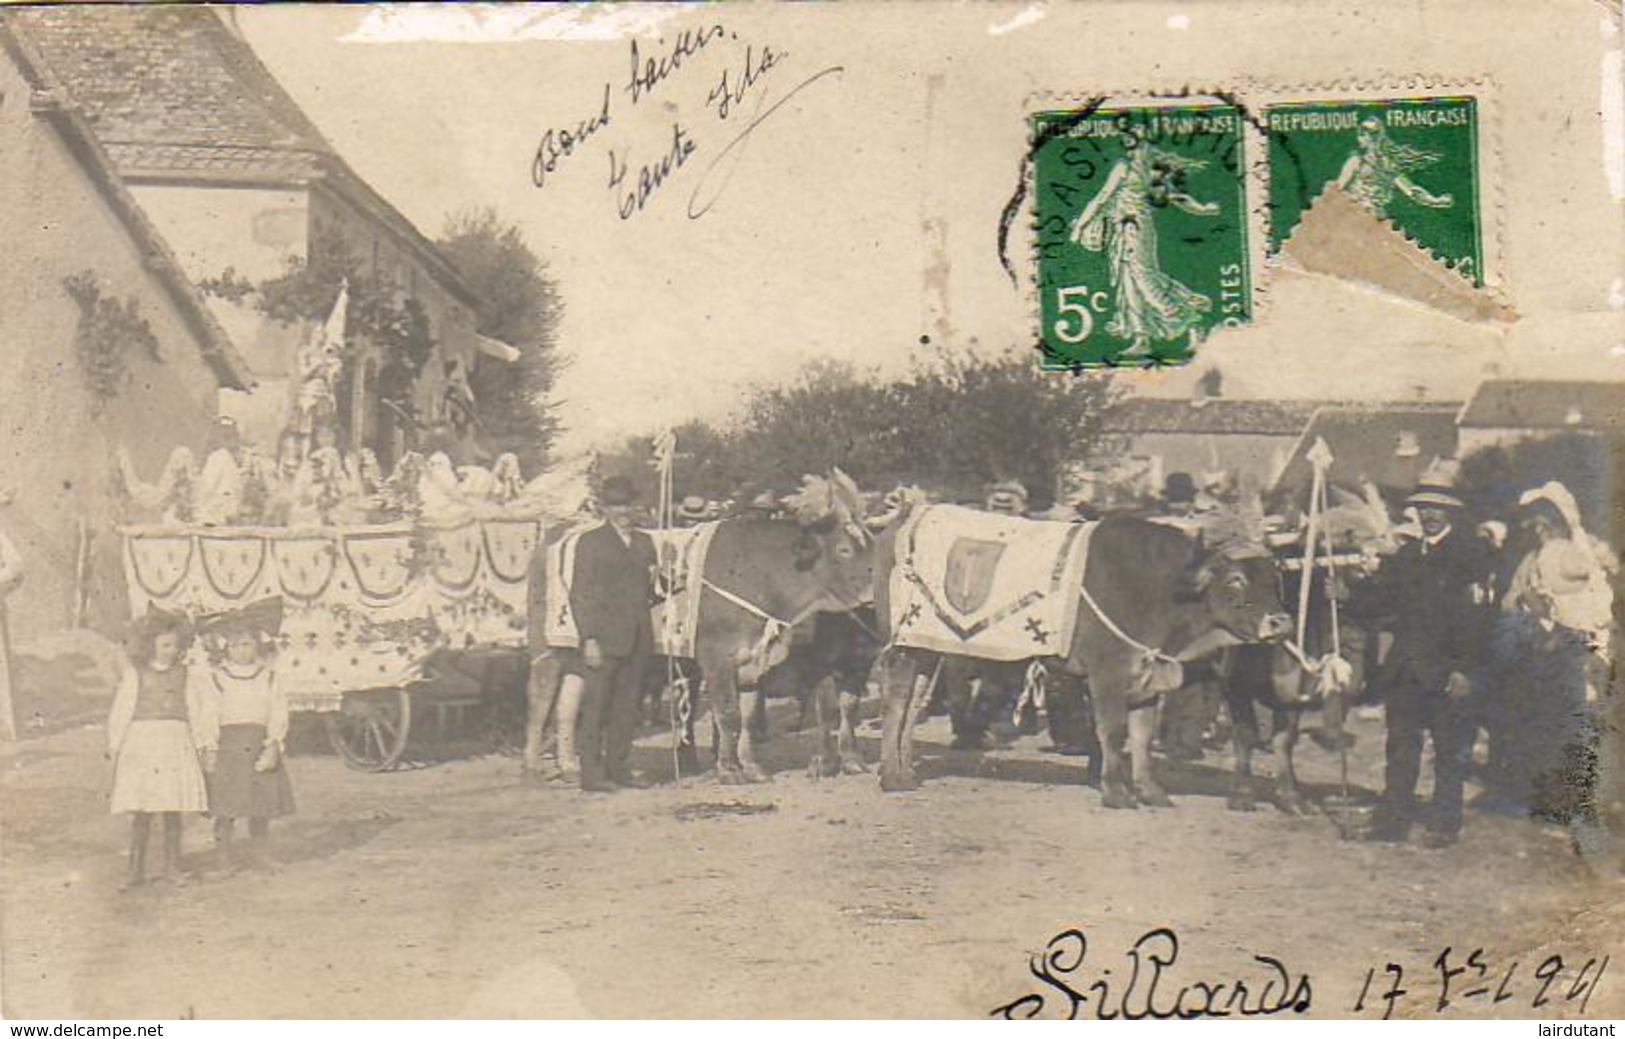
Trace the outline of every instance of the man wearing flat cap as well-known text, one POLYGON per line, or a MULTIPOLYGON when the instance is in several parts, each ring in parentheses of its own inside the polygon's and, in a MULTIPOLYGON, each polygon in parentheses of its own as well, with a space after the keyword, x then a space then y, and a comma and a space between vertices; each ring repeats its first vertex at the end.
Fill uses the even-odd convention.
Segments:
POLYGON ((637 705, 645 668, 654 650, 650 608, 657 554, 649 534, 635 529, 636 493, 631 481, 618 475, 604 479, 597 500, 605 521, 578 539, 570 598, 581 641, 581 655, 585 669, 578 744, 582 790, 607 793, 620 787, 645 785, 630 770, 630 753, 637 720, 637 705))
POLYGON ((1380 568, 1372 589, 1392 619, 1394 642, 1384 674, 1387 722, 1385 788, 1371 839, 1405 842, 1417 813, 1415 802, 1424 737, 1431 735, 1434 748, 1434 796, 1426 823, 1429 846, 1453 844, 1461 829, 1463 784, 1475 730, 1471 701, 1490 616, 1484 589, 1492 561, 1467 519, 1464 502, 1456 495, 1454 468, 1448 462, 1430 467, 1405 503, 1419 514, 1421 537, 1406 544, 1380 568))

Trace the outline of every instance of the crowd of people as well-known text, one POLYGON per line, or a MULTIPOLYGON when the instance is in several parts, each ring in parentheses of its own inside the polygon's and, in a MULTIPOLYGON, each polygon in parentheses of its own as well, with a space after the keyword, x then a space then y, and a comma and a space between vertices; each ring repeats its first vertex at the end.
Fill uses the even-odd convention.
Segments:
POLYGON ((1484 809, 1538 817, 1595 832, 1597 758, 1606 725, 1603 706, 1608 689, 1617 561, 1608 547, 1585 529, 1574 495, 1559 481, 1524 490, 1512 517, 1482 520, 1471 515, 1448 466, 1428 474, 1406 501, 1409 516, 1398 551, 1385 559, 1353 600, 1368 622, 1392 634, 1392 646, 1371 681, 1386 710, 1385 790, 1371 836, 1382 841, 1404 841, 1420 815, 1431 844, 1455 842, 1462 826, 1463 789, 1480 731, 1487 735, 1488 755, 1479 772, 1485 789, 1479 803, 1484 809), (1433 747, 1433 797, 1427 813, 1418 813, 1416 797, 1424 740, 1433 747))
MULTIPOLYGON (((1575 496, 1558 480, 1523 489, 1514 506, 1479 517, 1459 488, 1459 464, 1446 459, 1429 468, 1393 520, 1373 488, 1319 518, 1328 553, 1342 550, 1347 580, 1334 582, 1352 643, 1368 646, 1362 701, 1384 706, 1385 786, 1370 836, 1381 841, 1406 841, 1417 821, 1424 823, 1426 843, 1445 846, 1459 838, 1465 780, 1475 774, 1483 790, 1475 805, 1484 810, 1569 824, 1580 834, 1597 832, 1597 757, 1609 727, 1602 708, 1609 683, 1618 560, 1608 545, 1585 529, 1575 496), (1424 812, 1418 804, 1423 747, 1433 744, 1433 795, 1424 812)), ((1056 676, 1036 675, 1028 662, 1006 664, 955 658, 945 664, 943 678, 955 749, 978 750, 1036 730, 1035 687, 1056 676)), ((1197 759, 1225 726, 1211 661, 1191 666, 1187 688, 1164 702, 1160 741, 1169 756, 1197 759)), ((1238 505, 1235 483, 1219 474, 1169 473, 1157 502, 1132 509, 1198 534, 1238 505)), ((1094 518, 1088 505, 1032 513, 1023 484, 1009 479, 988 485, 983 506, 989 512, 1050 518, 1094 518)), ((1092 738, 1070 699, 1051 690, 1046 705, 1055 746, 1064 753, 1082 753, 1092 738)), ((1304 517, 1276 517, 1270 541, 1299 551, 1304 517)))
MULTIPOLYGON (((1464 783, 1475 767, 1484 789, 1479 808, 1595 826, 1594 784, 1602 702, 1607 688, 1617 562, 1609 548, 1585 529, 1575 497, 1557 480, 1524 490, 1513 512, 1488 519, 1474 516, 1458 490, 1453 462, 1434 466, 1403 502, 1400 520, 1366 532, 1375 546, 1340 591, 1350 622, 1371 634, 1365 698, 1386 707, 1385 784, 1371 836, 1382 841, 1404 841, 1419 820, 1431 845, 1450 844, 1462 829, 1464 783), (1424 743, 1433 744, 1433 797, 1425 809, 1418 802, 1424 743), (1487 733, 1488 761, 1473 760, 1480 733, 1487 733)), ((268 650, 280 613, 262 605, 196 621, 207 643, 206 664, 184 666, 192 622, 157 612, 141 620, 109 723, 109 749, 118 762, 112 810, 131 812, 130 884, 144 883, 152 816, 163 818, 166 876, 177 870, 181 812, 209 811, 223 857, 236 861, 232 820, 248 819, 252 862, 262 858, 268 821, 294 808, 282 754, 288 713, 268 650)), ((637 528, 650 515, 631 480, 611 475, 598 488, 596 525, 581 536, 570 591, 580 648, 561 650, 554 779, 596 794, 647 784, 630 766, 643 686, 655 650, 649 611, 656 555, 650 536, 637 528)), ((452 469, 442 453, 380 480, 364 452, 348 458, 318 428, 313 450, 287 436, 270 471, 270 502, 286 502, 281 522, 330 522, 351 506, 376 519, 384 501, 412 503, 411 515, 525 502, 516 467, 502 460, 492 470, 452 469), (331 502, 320 488, 334 480, 346 489, 331 502)), ((944 687, 970 690, 947 698, 956 748, 979 750, 1033 713, 1035 676, 1029 661, 1011 665, 954 659, 944 671, 944 687)), ((253 456, 228 438, 215 444, 196 482, 192 523, 242 524, 255 500, 245 490, 256 467, 253 456)), ((1175 472, 1153 512, 1194 532, 1235 504, 1223 480, 1204 486, 1175 472)), ((778 499, 766 492, 727 503, 684 497, 669 511, 676 526, 729 516, 781 514, 778 499)), ((1018 480, 988 484, 981 507, 1004 516, 1031 516, 1028 491, 1018 480)), ((1065 700, 1051 696, 1047 705, 1058 745, 1082 741, 1063 738, 1065 700)), ((874 500, 871 521, 897 512, 914 491, 874 500)), ((1069 507, 1065 518, 1091 518, 1087 507, 1069 507)))

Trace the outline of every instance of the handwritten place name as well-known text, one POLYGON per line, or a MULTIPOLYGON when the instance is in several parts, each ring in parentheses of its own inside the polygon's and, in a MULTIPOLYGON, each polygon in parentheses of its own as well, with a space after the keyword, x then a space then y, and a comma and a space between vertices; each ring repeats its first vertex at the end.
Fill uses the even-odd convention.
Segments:
POLYGON ((642 165, 633 184, 626 184, 629 165, 626 157, 612 149, 609 154, 611 168, 608 187, 617 194, 619 216, 624 222, 643 210, 651 198, 689 158, 695 151, 696 145, 680 124, 673 123, 671 145, 666 154, 655 163, 642 165))
POLYGON ((1434 960, 1429 971, 1407 971, 1405 965, 1389 962, 1380 973, 1375 967, 1368 970, 1352 1010, 1356 1014, 1368 1011, 1368 996, 1373 998, 1370 1010, 1382 1005, 1382 1019, 1389 1019, 1406 997, 1426 997, 1434 1012, 1441 1015, 1454 1006, 1466 1004, 1499 1005, 1512 1001, 1515 1007, 1539 1010, 1553 1003, 1568 1004, 1578 1000, 1578 1011, 1582 1016, 1609 963, 1609 957, 1565 960, 1561 954, 1552 953, 1531 969, 1520 970, 1521 962, 1514 960, 1504 969, 1490 962, 1483 948, 1477 948, 1464 957, 1448 946, 1434 960), (1577 963, 1579 968, 1565 978, 1577 963))
POLYGON ((718 83, 707 96, 706 107, 716 107, 719 119, 726 120, 735 105, 742 103, 752 87, 769 71, 784 60, 788 55, 781 52, 776 52, 769 46, 762 46, 760 53, 753 58, 754 48, 748 44, 744 54, 741 72, 737 78, 730 81, 730 69, 724 68, 718 83))
POLYGON ((1096 970, 1088 962, 1089 941, 1083 930, 1075 928, 1059 932, 1029 962, 1029 972, 1047 987, 995 1008, 990 1016, 1007 1019, 1032 1019, 1044 1014, 1052 999, 1058 1002, 1060 1015, 1069 1020, 1091 1017, 1096 1020, 1182 1019, 1268 1016, 1285 1013, 1304 1014, 1310 1009, 1313 996, 1310 976, 1301 973, 1294 978, 1282 961, 1267 955, 1252 956, 1261 967, 1254 977, 1190 982, 1176 987, 1165 976, 1177 961, 1181 944, 1174 930, 1165 927, 1147 931, 1124 952, 1125 963, 1096 970))
POLYGON ((668 53, 655 57, 642 57, 636 39, 630 43, 631 77, 625 89, 634 104, 653 93, 656 86, 678 72, 712 41, 726 34, 727 30, 720 23, 698 30, 684 30, 676 35, 668 53))
POLYGON ((532 181, 537 188, 545 187, 547 176, 555 172, 560 162, 570 156, 597 132, 610 124, 610 84, 604 83, 602 91, 602 100, 600 110, 591 117, 579 121, 571 128, 553 128, 545 132, 537 148, 532 165, 532 181))

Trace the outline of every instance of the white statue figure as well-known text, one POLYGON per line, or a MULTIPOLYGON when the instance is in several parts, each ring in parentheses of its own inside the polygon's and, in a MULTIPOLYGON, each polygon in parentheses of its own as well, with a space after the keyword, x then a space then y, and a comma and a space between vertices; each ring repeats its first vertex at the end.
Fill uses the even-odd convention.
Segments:
POLYGON ((330 315, 321 328, 312 331, 296 353, 296 371, 299 383, 295 404, 296 413, 294 426, 304 433, 311 436, 320 425, 336 423, 337 415, 336 387, 342 373, 344 333, 348 308, 348 282, 342 284, 330 315))
POLYGON ((473 514, 460 488, 455 470, 447 453, 436 451, 425 461, 418 484, 418 499, 421 519, 430 524, 451 524, 463 521, 473 514))
POLYGON ((210 448, 198 477, 195 498, 195 520, 200 524, 208 526, 225 526, 237 522, 240 513, 244 477, 240 458, 243 446, 235 424, 228 419, 220 419, 211 435, 210 448))
POLYGON ((513 504, 524 493, 525 485, 519 461, 516 455, 508 451, 497 458, 492 469, 494 484, 492 498, 498 505, 507 506, 513 504))
POLYGON ((140 509, 161 514, 162 521, 169 524, 188 524, 194 521, 194 497, 197 478, 192 452, 186 446, 178 446, 172 452, 156 484, 147 484, 139 479, 126 449, 120 446, 115 451, 116 473, 128 498, 140 509))

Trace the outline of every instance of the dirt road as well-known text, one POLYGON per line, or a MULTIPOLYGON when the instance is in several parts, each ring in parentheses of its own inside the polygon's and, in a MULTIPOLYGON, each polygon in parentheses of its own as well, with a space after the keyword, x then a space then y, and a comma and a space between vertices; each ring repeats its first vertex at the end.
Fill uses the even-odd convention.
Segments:
MULTIPOLYGON (((1559 834, 1524 822, 1472 814, 1461 845, 1441 851, 1340 841, 1328 817, 1228 812, 1218 756, 1169 773, 1174 810, 1107 812, 1073 760, 1041 753, 1042 736, 981 758, 944 752, 946 725, 939 717, 923 727, 926 786, 916 794, 882 795, 873 776, 811 782, 800 771, 809 750, 802 736, 780 736, 770 744, 775 783, 731 789, 703 781, 605 796, 519 786, 516 761, 495 754, 382 775, 360 775, 319 754, 292 760, 300 813, 273 831, 283 866, 276 873, 209 874, 187 886, 118 894, 126 822, 106 814, 108 774, 97 727, 3 746, 4 1010, 9 1017, 232 1018, 514 1016, 982 1016, 1029 993, 1043 996, 1042 1017, 1067 1012, 1069 1000, 1029 972, 1029 957, 1068 927, 1087 935, 1088 958, 1063 979, 1088 996, 1083 1014, 1133 1007, 1201 1004, 1194 982, 1247 985, 1251 1007, 1277 972, 1254 956, 1275 957, 1294 986, 1308 976, 1310 1015, 1351 1016, 1369 969, 1374 970, 1359 1016, 1381 1016, 1396 986, 1395 1016, 1434 1016, 1444 948, 1446 971, 1477 948, 1486 971, 1452 975, 1449 1015, 1580 1016, 1625 1016, 1625 923, 1618 882, 1595 879, 1559 834), (1123 995, 1135 940, 1161 926, 1176 930, 1180 949, 1151 994, 1123 995), (1595 989, 1574 984, 1580 964, 1614 954, 1595 989), (1555 952, 1565 967, 1542 994, 1541 963, 1555 952), (1494 991, 1464 998, 1479 972, 1494 991), (1406 971, 1395 987, 1390 961, 1406 971)), ((1379 786, 1380 724, 1360 722, 1353 780, 1370 790, 1379 786)), ((1306 744, 1299 769, 1312 784, 1331 784, 1337 759, 1306 744)), ((205 872, 211 861, 204 820, 188 822, 188 860, 205 872)), ((641 742, 639 763, 657 774, 670 768, 658 733, 641 742)), ((1058 965, 1072 966, 1075 938, 1056 946, 1058 965)), ((1156 937, 1142 948, 1142 978, 1156 953, 1156 937)))

